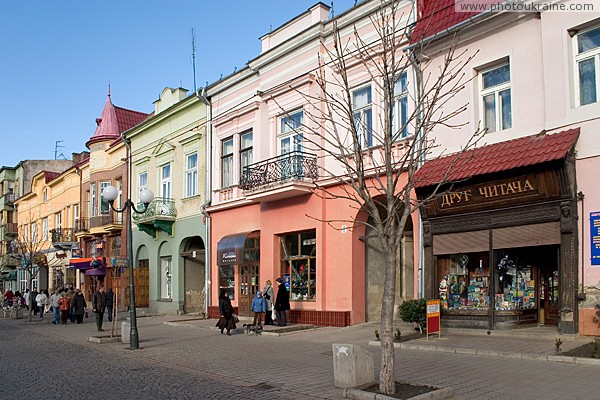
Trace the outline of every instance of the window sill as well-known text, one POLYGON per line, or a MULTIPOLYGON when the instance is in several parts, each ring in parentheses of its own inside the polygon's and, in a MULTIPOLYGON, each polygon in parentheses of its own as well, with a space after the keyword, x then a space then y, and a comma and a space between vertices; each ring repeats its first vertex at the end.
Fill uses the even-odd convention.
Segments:
POLYGON ((171 298, 160 298, 162 299, 158 299, 157 302, 173 302, 173 299, 171 298))
POLYGON ((181 201, 184 202, 200 199, 201 197, 200 193, 195 195, 181 198, 181 201))

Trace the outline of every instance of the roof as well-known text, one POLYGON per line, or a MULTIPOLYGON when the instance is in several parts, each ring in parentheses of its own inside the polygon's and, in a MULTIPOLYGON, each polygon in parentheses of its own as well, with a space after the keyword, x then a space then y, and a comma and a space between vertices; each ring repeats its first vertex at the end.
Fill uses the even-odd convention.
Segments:
POLYGON ((498 3, 505 0, 484 0, 482 4, 475 4, 482 2, 471 0, 418 0, 417 18, 417 22, 411 36, 411 44, 421 41, 467 20, 472 17, 481 13, 485 8, 479 11, 468 12, 456 11, 456 7, 463 3, 464 6, 476 5, 484 7, 492 3, 498 3))
POLYGON ((47 184, 61 174, 62 173, 57 172, 47 171, 43 171, 45 182, 47 184))
POLYGON ((481 175, 495 173, 557 160, 565 158, 571 150, 578 138, 580 132, 579 127, 550 135, 544 134, 533 135, 489 145, 478 148, 428 161, 415 173, 415 188, 427 187, 442 182, 448 182, 466 179, 481 175))
POLYGON ((148 114, 115 106, 111 102, 110 87, 109 89, 106 102, 100 118, 96 118, 97 127, 94 133, 86 145, 89 149, 90 144, 98 141, 111 140, 111 141, 119 138, 121 133, 144 121, 150 115, 148 114))

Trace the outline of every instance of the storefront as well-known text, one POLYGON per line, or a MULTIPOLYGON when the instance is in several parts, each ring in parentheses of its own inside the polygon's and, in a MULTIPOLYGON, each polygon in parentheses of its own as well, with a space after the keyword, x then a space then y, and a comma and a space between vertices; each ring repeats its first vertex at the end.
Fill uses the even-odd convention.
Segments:
POLYGON ((550 135, 531 136, 488 146, 427 162, 417 174, 416 192, 421 200, 429 199, 422 210, 425 269, 425 296, 442 300, 442 324, 449 327, 504 329, 542 324, 556 325, 561 333, 577 333, 578 252, 577 247, 577 214, 573 150, 580 130, 576 129, 550 135), (443 184, 437 196, 432 194, 443 176, 450 176, 453 183, 443 184))

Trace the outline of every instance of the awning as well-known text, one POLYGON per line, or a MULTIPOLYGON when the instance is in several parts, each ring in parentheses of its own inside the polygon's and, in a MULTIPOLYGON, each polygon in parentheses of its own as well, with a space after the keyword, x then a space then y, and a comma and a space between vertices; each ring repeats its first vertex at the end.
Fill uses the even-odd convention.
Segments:
POLYGON ((226 265, 237 264, 243 260, 243 251, 245 242, 247 238, 252 232, 245 232, 247 233, 242 233, 223 237, 218 243, 217 248, 217 265, 226 265))
POLYGON ((69 263, 70 266, 77 269, 88 269, 92 268, 91 265, 92 258, 72 258, 69 263))
POLYGON ((446 182, 454 182, 471 178, 476 176, 501 172, 523 167, 564 159, 572 149, 578 139, 580 131, 579 127, 554 134, 541 134, 523 137, 511 140, 488 145, 428 161, 418 170, 414 177, 415 185, 417 189, 446 182))
POLYGON ((17 279, 17 273, 16 271, 13 271, 9 272, 4 272, 0 273, 0 281, 13 281, 17 279))
POLYGON ((89 269, 84 273, 88 276, 105 276, 106 274, 106 268, 102 267, 100 268, 95 268, 89 269))

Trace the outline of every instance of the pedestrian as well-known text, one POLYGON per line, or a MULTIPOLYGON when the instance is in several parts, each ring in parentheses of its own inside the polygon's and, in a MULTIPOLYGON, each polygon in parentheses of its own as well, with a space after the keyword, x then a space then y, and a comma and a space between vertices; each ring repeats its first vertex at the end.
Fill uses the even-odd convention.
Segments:
POLYGON ((52 324, 58 324, 60 321, 60 306, 59 301, 61 297, 61 296, 58 289, 55 289, 53 294, 51 295, 50 300, 51 308, 53 313, 52 320, 52 324))
POLYGON ((266 303, 261 291, 257 291, 255 297, 253 298, 251 308, 254 313, 254 316, 252 325, 257 326, 262 326, 262 315, 266 310, 266 303))
POLYGON ((108 321, 112 323, 113 317, 113 312, 114 298, 115 296, 112 287, 107 290, 105 295, 106 299, 106 309, 108 316, 108 321))
POLYGON ((30 306, 34 299, 30 299, 30 292, 28 288, 27 288, 24 293, 23 298, 24 296, 24 303, 28 310, 29 310, 30 306))
POLYGON ((276 312, 277 322, 278 326, 287 326, 287 310, 290 310, 289 293, 286 288, 282 278, 277 278, 276 281, 278 284, 278 289, 274 306, 276 312))
POLYGON ((222 335, 225 329, 227 331, 227 335, 231 335, 230 330, 236 328, 233 315, 234 314, 234 310, 230 299, 228 290, 223 289, 219 297, 219 303, 220 317, 216 325, 220 330, 222 335))
POLYGON ((66 292, 63 292, 59 301, 60 316, 60 320, 63 325, 67 324, 68 316, 71 305, 70 300, 66 292))
POLYGON ((38 294, 35 299, 36 304, 39 310, 39 315, 40 313, 39 320, 43 320, 44 311, 45 311, 47 303, 48 303, 48 296, 46 291, 45 290, 41 290, 38 294))
POLYGON ((75 322, 75 316, 73 312, 73 300, 76 292, 73 286, 69 286, 69 288, 67 292, 66 292, 71 304, 71 308, 68 311, 68 317, 71 322, 75 322))
POLYGON ((10 288, 6 290, 4 294, 4 305, 7 306, 11 307, 13 306, 13 302, 14 294, 13 292, 10 288))
POLYGON ((272 325, 274 324, 272 316, 273 304, 273 300, 274 293, 271 280, 267 280, 265 286, 263 290, 263 297, 266 303, 265 325, 272 325))
POLYGON ((84 315, 86 311, 87 305, 83 294, 80 289, 76 289, 76 293, 73 299, 72 308, 77 324, 81 324, 83 321, 84 315))
POLYGON ((36 300, 38 294, 37 290, 38 289, 34 287, 30 293, 28 299, 26 299, 26 303, 30 306, 29 307, 33 309, 33 314, 36 316, 39 310, 36 300))
POLYGON ((97 329, 99 332, 104 330, 102 328, 104 314, 106 306, 106 294, 103 286, 101 285, 98 289, 93 295, 93 301, 92 303, 93 311, 95 314, 97 329))

